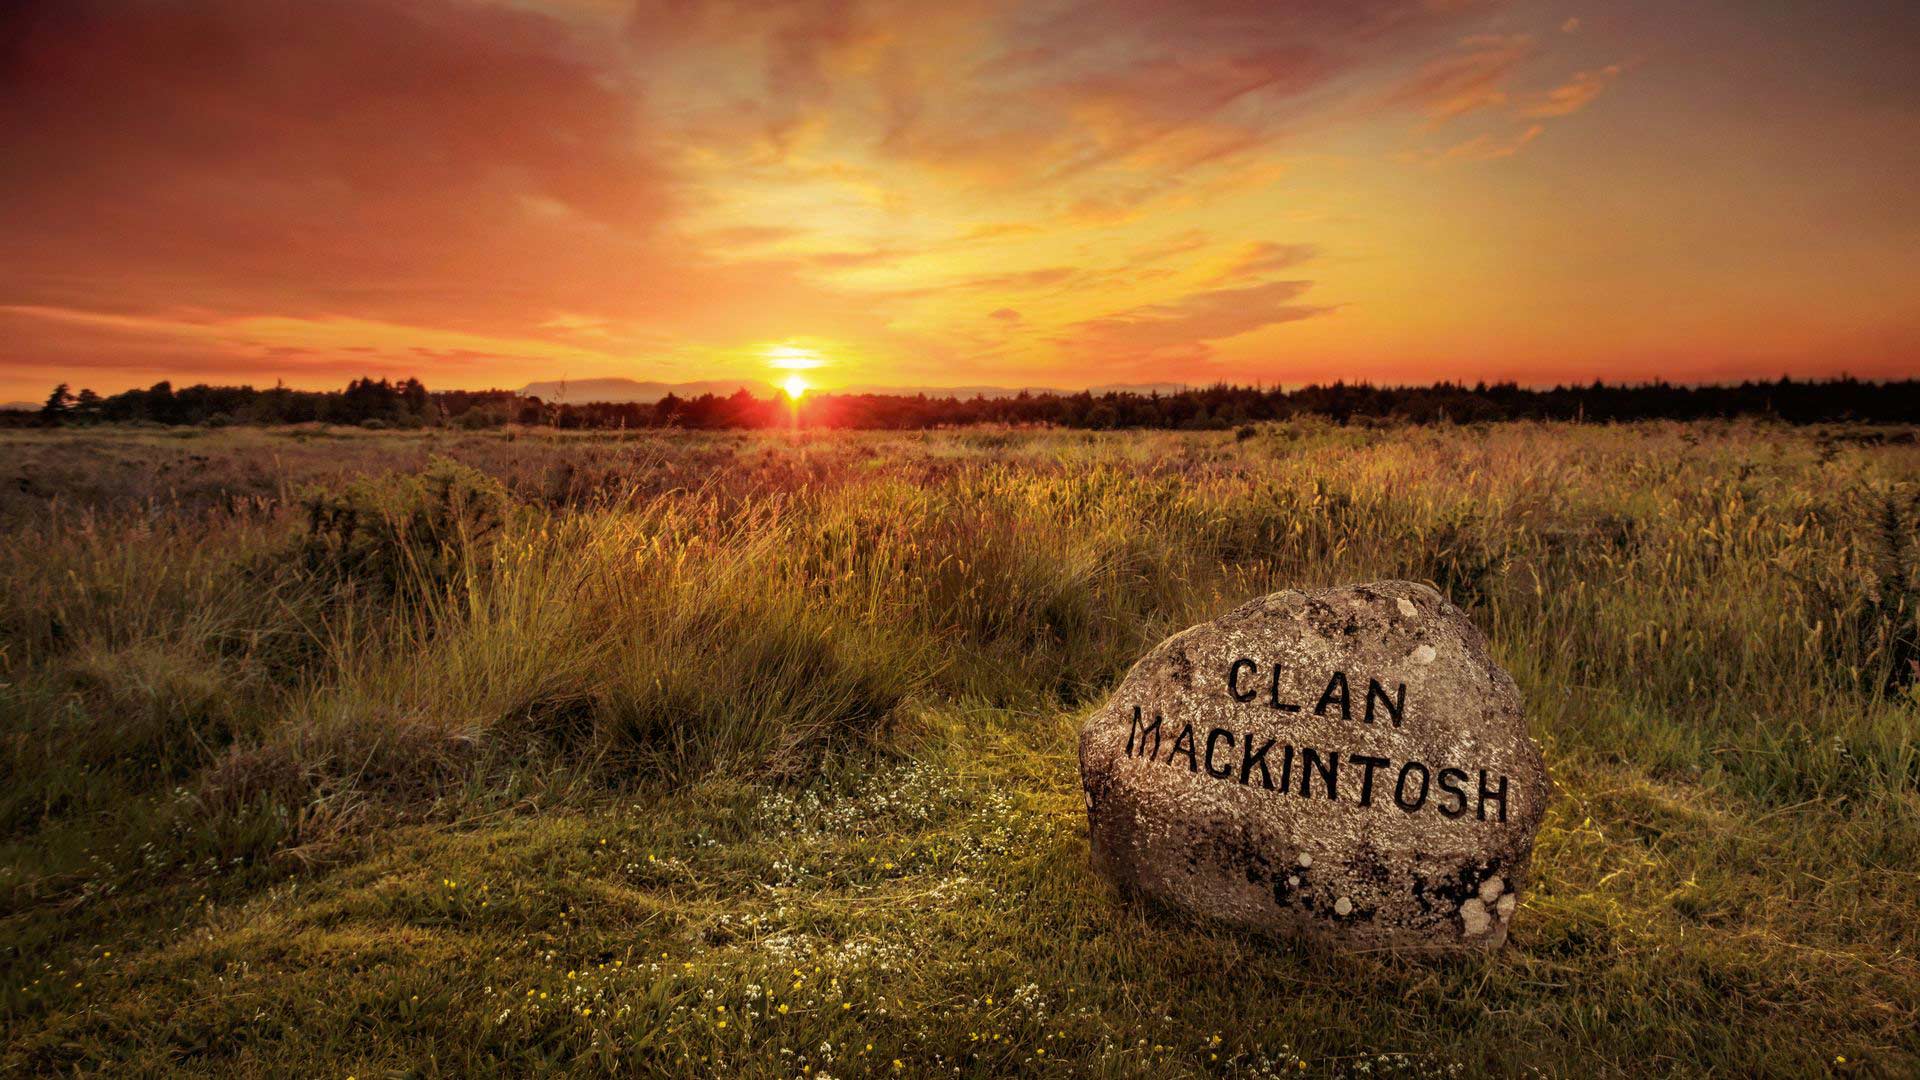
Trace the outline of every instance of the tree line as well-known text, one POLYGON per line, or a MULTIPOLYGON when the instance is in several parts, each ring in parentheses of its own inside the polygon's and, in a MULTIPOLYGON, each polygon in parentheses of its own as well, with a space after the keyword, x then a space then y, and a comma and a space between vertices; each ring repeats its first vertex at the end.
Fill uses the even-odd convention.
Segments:
POLYGON ((405 428, 438 426, 480 429, 514 424, 573 429, 651 428, 730 429, 800 426, 865 429, 908 429, 985 424, 1042 425, 1090 429, 1225 429, 1260 421, 1318 415, 1336 422, 1468 423, 1528 419, 1587 421, 1761 417, 1792 423, 1842 422, 1897 423, 1920 419, 1920 379, 1879 382, 1843 377, 1823 380, 1777 380, 1708 385, 1590 383, 1535 390, 1512 383, 1395 387, 1339 382, 1290 389, 1219 385, 1167 393, 1026 393, 997 397, 814 393, 794 404, 783 397, 760 398, 743 389, 731 395, 668 396, 654 403, 556 404, 506 390, 430 391, 417 380, 355 379, 338 392, 199 385, 176 389, 168 382, 105 397, 61 384, 40 410, 6 414, 8 425, 118 423, 215 426, 323 423, 405 428))

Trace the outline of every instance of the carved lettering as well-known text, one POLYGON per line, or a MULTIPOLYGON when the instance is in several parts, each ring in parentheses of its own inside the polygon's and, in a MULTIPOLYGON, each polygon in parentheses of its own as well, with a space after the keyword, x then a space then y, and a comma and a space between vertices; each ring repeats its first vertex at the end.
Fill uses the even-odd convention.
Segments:
POLYGON ((1228 682, 1229 694, 1234 700, 1245 703, 1252 700, 1258 691, 1250 688, 1243 693, 1239 688, 1240 673, 1244 668, 1251 676, 1257 669, 1257 664, 1251 659, 1241 658, 1233 661, 1228 670, 1228 682))
MULTIPOLYGON (((1507 822, 1512 794, 1508 777, 1484 768, 1436 767, 1417 760, 1395 761, 1386 757, 1313 746, 1297 746, 1219 726, 1206 730, 1203 742, 1191 724, 1183 724, 1164 756, 1160 756, 1164 718, 1156 712, 1149 722, 1140 706, 1133 706, 1126 750, 1128 755, 1165 765, 1185 764, 1189 772, 1203 773, 1210 779, 1253 786, 1284 796, 1350 802, 1363 809, 1376 806, 1376 774, 1383 772, 1393 777, 1391 801, 1400 811, 1411 814, 1431 808, 1450 820, 1464 817, 1471 805, 1475 820, 1507 822), (1350 783, 1344 801, 1339 784, 1343 752, 1349 775, 1359 770, 1357 786, 1350 783), (1299 781, 1294 783, 1295 759, 1299 761, 1299 781), (1433 798, 1433 787, 1439 787, 1439 798, 1433 798), (1466 784, 1478 774, 1473 789, 1466 784)), ((1337 675, 1329 691, 1337 703, 1337 675)), ((1246 694, 1228 676, 1237 696, 1246 694)), ((1396 701, 1387 710, 1390 718, 1400 706, 1396 701)))
POLYGON ((1210 776, 1223 779, 1231 775, 1233 770, 1230 762, 1216 769, 1214 761, 1217 741, 1222 740, 1226 742, 1229 755, 1234 744, 1233 733, 1223 728, 1214 728, 1208 733, 1205 749, 1205 769, 1210 776))
POLYGON ((1189 770, 1198 772, 1196 747, 1191 723, 1184 725, 1167 757, 1167 763, 1172 764, 1174 757, 1184 754, 1187 759, 1189 770))
POLYGON ((1329 705, 1337 703, 1341 718, 1351 720, 1350 699, 1347 677, 1344 672, 1335 670, 1314 710, 1314 715, 1325 716, 1329 705))

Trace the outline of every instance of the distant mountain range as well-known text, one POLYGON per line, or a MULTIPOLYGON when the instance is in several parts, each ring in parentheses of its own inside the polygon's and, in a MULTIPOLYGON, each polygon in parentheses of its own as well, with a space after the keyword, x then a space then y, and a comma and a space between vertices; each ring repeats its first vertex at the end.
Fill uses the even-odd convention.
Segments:
POLYGON ((519 394, 555 404, 616 403, 653 403, 671 394, 684 398, 710 394, 725 396, 744 388, 757 396, 765 397, 778 392, 771 384, 756 380, 712 380, 678 383, 640 381, 624 378, 590 378, 586 379, 534 382, 520 388, 519 394))
POLYGON ((0 411, 30 411, 37 410, 42 407, 42 403, 26 401, 14 401, 10 402, 0 403, 0 411))
MULTIPOLYGON (((517 392, 554 404, 619 403, 654 403, 670 394, 683 398, 710 394, 725 396, 744 388, 757 397, 766 397, 780 392, 773 384, 759 380, 709 380, 679 383, 643 381, 615 377, 528 383, 517 392)), ((976 385, 943 387, 931 386, 892 386, 869 384, 825 389, 825 393, 972 398, 1003 398, 1025 393, 1036 395, 1071 395, 1078 390, 1039 386, 1015 387, 976 385)), ((1173 394, 1189 388, 1189 384, 1174 383, 1106 384, 1089 388, 1094 395, 1112 392, 1173 394)))

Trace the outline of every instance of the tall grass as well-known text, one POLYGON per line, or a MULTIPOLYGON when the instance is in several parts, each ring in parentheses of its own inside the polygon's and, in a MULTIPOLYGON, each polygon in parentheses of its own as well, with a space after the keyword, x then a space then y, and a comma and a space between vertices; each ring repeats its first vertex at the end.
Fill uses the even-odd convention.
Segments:
MULTIPOLYGON (((328 803, 378 813, 446 812, 473 793, 514 789, 544 769, 593 786, 668 783, 717 769, 794 776, 833 749, 871 742, 920 708, 978 706, 1039 713, 1091 703, 1158 637, 1268 589, 1393 576, 1429 580, 1470 608, 1529 691, 1541 734, 1562 754, 1716 777, 1770 806, 1836 796, 1912 810, 1917 455, 1905 446, 1841 450, 1785 430, 1650 424, 1616 428, 1519 425, 1474 430, 1269 426, 1253 437, 1009 432, 911 436, 448 439, 422 468, 322 481, 290 472, 235 481, 280 492, 226 509, 130 509, 109 495, 16 518, 0 637, 9 725, 0 823, 15 835, 137 795, 184 787, 209 814, 273 812, 263 845, 299 844, 293 825, 328 803)), ((237 471, 246 435, 206 437, 200 453, 237 471)), ((383 444, 359 439, 370 466, 383 444)))
POLYGON ((1150 1076, 1329 1071, 1805 1074, 1829 1066, 1910 1074, 1920 1007, 1920 703, 1914 684, 1920 589, 1920 446, 1832 432, 1737 424, 1383 429, 1304 423, 1223 435, 1003 431, 814 435, 25 432, 3 436, 25 480, 0 496, 0 1011, 10 1029, 0 1068, 272 1073, 568 1071, 910 1074, 934 1068, 1150 1076), (1320 959, 1118 908, 1090 883, 1071 751, 1076 723, 1160 637, 1270 590, 1385 577, 1426 579, 1468 608, 1521 686, 1556 784, 1514 941, 1501 955, 1434 967, 1379 958, 1320 959))

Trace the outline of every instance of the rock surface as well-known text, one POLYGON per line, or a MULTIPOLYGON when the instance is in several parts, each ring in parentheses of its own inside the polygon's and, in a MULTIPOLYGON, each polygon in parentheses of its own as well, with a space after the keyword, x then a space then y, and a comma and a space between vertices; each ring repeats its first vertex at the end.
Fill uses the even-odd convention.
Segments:
POLYGON ((1463 612, 1422 583, 1388 581, 1308 592, 1280 591, 1168 638, 1137 663, 1110 699, 1081 728, 1080 755, 1095 867, 1124 891, 1201 916, 1353 949, 1385 947, 1454 950, 1492 948, 1504 941, 1550 790, 1540 751, 1528 735, 1518 688, 1488 655, 1484 638, 1463 612))

